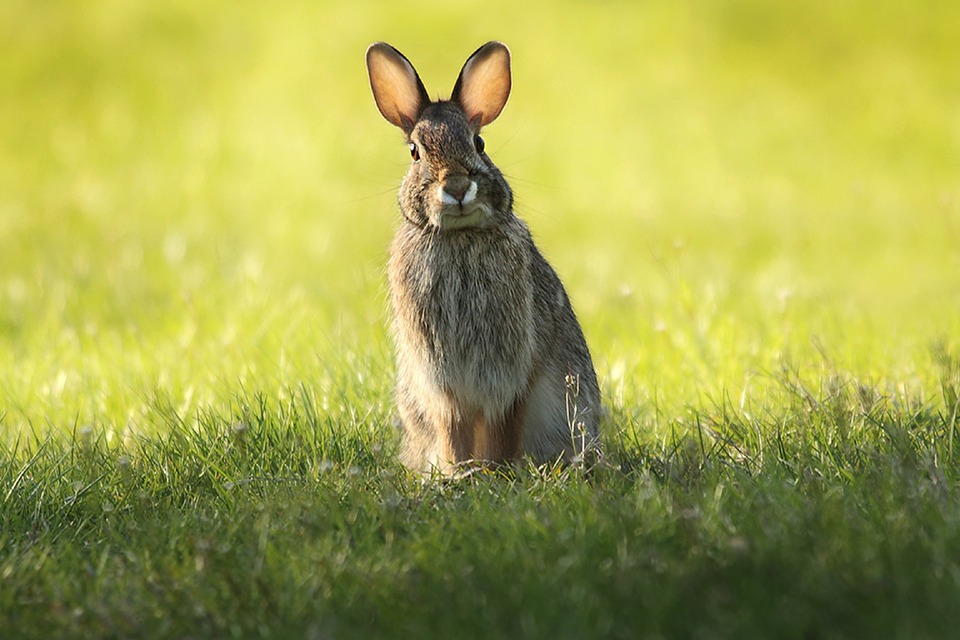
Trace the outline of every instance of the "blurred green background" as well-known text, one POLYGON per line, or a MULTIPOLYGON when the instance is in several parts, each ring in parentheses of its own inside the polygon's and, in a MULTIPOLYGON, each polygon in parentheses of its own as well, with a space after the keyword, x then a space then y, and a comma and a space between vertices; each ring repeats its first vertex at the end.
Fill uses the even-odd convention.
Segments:
POLYGON ((675 414, 692 405, 728 396, 760 398, 781 367, 794 367, 813 380, 838 371, 882 387, 925 396, 937 391, 931 344, 960 345, 960 4, 945 2, 766 2, 747 0, 688 2, 489 2, 477 4, 414 2, 9 2, 0 4, 0 422, 7 434, 96 426, 117 441, 163 424, 156 414, 170 408, 186 418, 253 392, 281 398, 301 383, 318 392, 327 411, 388 411, 393 373, 383 270, 390 237, 398 221, 394 194, 408 159, 400 134, 379 117, 370 95, 362 57, 368 43, 385 39, 410 57, 432 95, 447 96, 466 56, 488 39, 502 39, 513 49, 514 91, 502 116, 486 133, 488 150, 517 191, 518 210, 566 283, 592 348, 608 404, 616 414, 675 414))

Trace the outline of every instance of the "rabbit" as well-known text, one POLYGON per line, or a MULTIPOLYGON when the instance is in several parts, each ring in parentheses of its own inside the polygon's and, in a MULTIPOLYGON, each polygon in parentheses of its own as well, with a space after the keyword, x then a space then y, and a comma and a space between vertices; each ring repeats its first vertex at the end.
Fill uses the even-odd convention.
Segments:
POLYGON ((568 461, 596 448, 602 397, 586 340, 559 277, 538 250, 525 223, 514 214, 512 189, 486 152, 480 130, 500 116, 511 90, 510 51, 504 44, 492 40, 467 58, 448 100, 431 101, 414 67, 398 50, 383 42, 374 43, 365 52, 369 79, 376 105, 385 119, 402 130, 413 160, 399 188, 398 200, 403 219, 392 242, 387 271, 392 309, 397 368, 396 403, 402 427, 401 462, 414 471, 452 476, 485 465, 509 464, 525 455, 538 464, 568 461))

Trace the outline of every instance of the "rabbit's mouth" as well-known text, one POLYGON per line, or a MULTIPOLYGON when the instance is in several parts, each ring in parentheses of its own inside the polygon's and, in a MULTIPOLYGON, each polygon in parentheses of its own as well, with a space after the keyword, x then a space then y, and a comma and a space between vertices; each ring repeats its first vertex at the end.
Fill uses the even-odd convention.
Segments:
POLYGON ((476 203, 466 207, 460 206, 447 206, 442 209, 439 218, 439 225, 442 230, 452 230, 469 228, 481 226, 486 219, 487 208, 482 204, 476 203))

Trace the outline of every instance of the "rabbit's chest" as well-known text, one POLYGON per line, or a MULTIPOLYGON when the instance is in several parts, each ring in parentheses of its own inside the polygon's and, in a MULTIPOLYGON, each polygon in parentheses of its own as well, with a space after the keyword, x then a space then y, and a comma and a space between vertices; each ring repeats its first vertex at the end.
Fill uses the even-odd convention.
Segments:
POLYGON ((511 396, 524 385, 531 369, 534 349, 533 297, 528 256, 518 247, 508 246, 482 246, 435 247, 435 251, 410 264, 396 265, 391 278, 399 339, 412 349, 401 348, 420 364, 437 385, 457 395, 511 396))
POLYGON ((425 346, 440 385, 460 396, 501 396, 505 402, 525 385, 532 364, 532 313, 529 289, 498 278, 482 270, 444 273, 434 284, 425 315, 432 322, 427 326, 425 346))
POLYGON ((471 264, 439 273, 427 289, 429 293, 425 298, 425 317, 434 323, 429 329, 440 351, 451 351, 451 347, 459 347, 453 350, 465 353, 487 352, 494 356, 499 353, 507 354, 527 342, 531 316, 531 303, 529 287, 509 280, 498 273, 484 268, 483 264, 471 264))

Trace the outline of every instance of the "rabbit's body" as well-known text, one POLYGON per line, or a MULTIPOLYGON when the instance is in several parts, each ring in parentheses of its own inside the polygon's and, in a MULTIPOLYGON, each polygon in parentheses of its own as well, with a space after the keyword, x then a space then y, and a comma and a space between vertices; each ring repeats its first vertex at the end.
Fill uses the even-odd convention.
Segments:
POLYGON ((591 441, 595 435, 599 391, 592 367, 581 366, 591 359, 560 280, 535 247, 523 222, 513 216, 507 227, 440 233, 404 222, 394 241, 389 266, 398 360, 398 405, 407 431, 403 461, 413 467, 443 466, 436 424, 464 433, 454 462, 471 459, 496 460, 513 458, 522 451, 541 463, 574 453, 584 436, 591 441), (574 399, 566 377, 571 373, 579 376, 579 395, 574 399), (569 411, 579 411, 575 425, 569 411))
POLYGON ((571 457, 595 441, 601 399, 587 344, 559 278, 534 245, 526 225, 513 214, 511 189, 482 147, 478 129, 498 115, 509 90, 509 59, 503 44, 490 43, 469 58, 450 102, 429 102, 410 63, 388 45, 373 45, 368 53, 372 87, 382 113, 406 132, 415 159, 400 188, 399 201, 404 218, 392 245, 388 271, 394 317, 398 375, 397 401, 404 432, 403 462, 413 469, 449 472, 468 460, 504 462, 525 453, 540 463, 571 457), (503 61, 496 56, 506 55, 506 87, 491 97, 471 77, 471 62, 485 83, 502 81, 503 61), (394 87, 397 75, 407 74, 406 84, 394 87))

